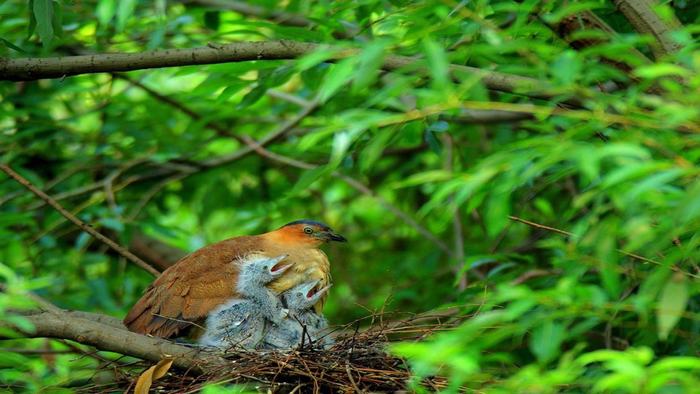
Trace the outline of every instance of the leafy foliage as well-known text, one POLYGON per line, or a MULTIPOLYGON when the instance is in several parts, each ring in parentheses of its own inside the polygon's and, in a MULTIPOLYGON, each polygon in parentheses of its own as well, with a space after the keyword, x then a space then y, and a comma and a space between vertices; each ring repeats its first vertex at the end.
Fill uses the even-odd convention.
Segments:
MULTIPOLYGON (((680 49, 654 59, 654 38, 637 33, 611 1, 459 1, 261 2, 257 18, 203 1, 180 2, 92 1, 73 2, 33 0, 0 3, 0 50, 6 57, 33 57, 191 47, 234 41, 285 39, 326 43, 331 46, 295 60, 254 61, 0 84, 0 138, 3 160, 82 219, 127 246, 146 235, 186 251, 232 236, 259 233, 302 217, 324 220, 350 239, 350 246, 329 248, 335 283, 326 312, 332 323, 346 323, 376 310, 420 312, 455 304, 471 317, 460 326, 421 341, 395 344, 390 350, 409 359, 418 391, 421 378, 439 373, 449 377, 454 393, 462 386, 486 392, 691 392, 700 383, 698 274, 700 210, 700 60, 697 37, 700 26, 700 5, 676 1, 655 11, 684 23, 669 35, 680 49), (478 73, 450 69, 453 64, 533 78, 535 85, 491 90, 478 73), (416 57, 417 63, 386 73, 380 65, 393 54, 416 57), (249 152, 243 136, 259 140, 273 135, 266 155, 249 152), (618 33, 589 28, 582 16, 593 11, 618 33), (334 63, 329 60, 343 48, 360 48, 356 54, 334 63), (276 10, 301 18, 307 25, 287 23, 276 10)), ((153 278, 75 228, 7 177, 0 180, 0 273, 10 290, 0 294, 0 313, 28 305, 17 294, 31 290, 65 308, 103 312, 121 318, 153 278)), ((51 358, 1 352, 0 380, 15 388, 67 387, 89 378, 99 362, 67 355, 51 358)), ((65 343, 14 339, 2 343, 11 348, 67 350, 65 343)))

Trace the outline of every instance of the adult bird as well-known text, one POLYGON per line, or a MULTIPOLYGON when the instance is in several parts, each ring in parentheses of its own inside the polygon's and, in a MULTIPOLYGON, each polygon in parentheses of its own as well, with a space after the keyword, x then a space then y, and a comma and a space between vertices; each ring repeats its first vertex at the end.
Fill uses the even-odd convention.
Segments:
MULTIPOLYGON (((288 255, 279 265, 293 264, 281 277, 268 284, 269 288, 278 294, 310 280, 318 280, 321 287, 330 284, 330 266, 327 256, 319 247, 330 241, 347 242, 344 237, 336 233, 328 225, 310 220, 297 220, 272 231, 259 235, 235 237, 204 247, 184 257, 166 270, 146 289, 145 293, 130 310, 123 322, 129 330, 144 334, 167 338, 175 336, 182 331, 202 323, 211 311, 220 305, 233 299, 241 298, 236 289, 241 261, 254 254, 272 258, 282 255, 288 255)), ((325 297, 315 305, 316 312, 321 313, 325 297)))

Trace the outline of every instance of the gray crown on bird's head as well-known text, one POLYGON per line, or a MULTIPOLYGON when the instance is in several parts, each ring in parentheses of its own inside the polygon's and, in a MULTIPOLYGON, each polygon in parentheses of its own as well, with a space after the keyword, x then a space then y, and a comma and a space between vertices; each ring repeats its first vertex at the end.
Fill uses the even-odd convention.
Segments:
POLYGON ((239 283, 253 283, 264 284, 268 283, 284 274, 287 269, 291 267, 291 264, 285 265, 279 265, 280 262, 288 256, 286 255, 281 255, 273 258, 262 256, 256 256, 247 258, 242 264, 239 276, 239 283))

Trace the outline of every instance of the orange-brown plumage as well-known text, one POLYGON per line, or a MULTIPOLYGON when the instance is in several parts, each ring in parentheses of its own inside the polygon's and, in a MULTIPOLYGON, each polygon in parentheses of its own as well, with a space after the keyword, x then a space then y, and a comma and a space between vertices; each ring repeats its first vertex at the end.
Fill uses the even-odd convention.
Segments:
MULTIPOLYGON (((258 235, 231 238, 202 248, 186 256, 164 271, 147 289, 145 293, 132 308, 124 319, 124 324, 132 331, 165 338, 174 336, 194 323, 201 323, 210 311, 230 299, 238 297, 235 287, 239 271, 239 264, 244 257, 257 254, 272 257, 288 255, 280 264, 294 264, 284 275, 267 286, 279 293, 311 279, 320 279, 320 287, 330 283, 330 266, 326 254, 318 248, 325 242, 346 240, 323 224, 305 220, 291 223, 271 232, 258 235)), ((320 313, 325 297, 315 307, 320 313)))

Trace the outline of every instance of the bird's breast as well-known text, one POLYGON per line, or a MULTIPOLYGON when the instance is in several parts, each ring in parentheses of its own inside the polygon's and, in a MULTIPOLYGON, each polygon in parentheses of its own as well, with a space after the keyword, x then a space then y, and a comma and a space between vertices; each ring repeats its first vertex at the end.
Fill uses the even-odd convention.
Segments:
POLYGON ((327 257, 324 252, 319 249, 311 248, 281 249, 265 250, 266 254, 270 257, 275 257, 285 253, 289 256, 282 263, 292 263, 293 265, 284 275, 271 283, 268 287, 277 293, 283 292, 299 284, 313 280, 320 280, 320 286, 324 286, 330 283, 330 265, 327 257))

